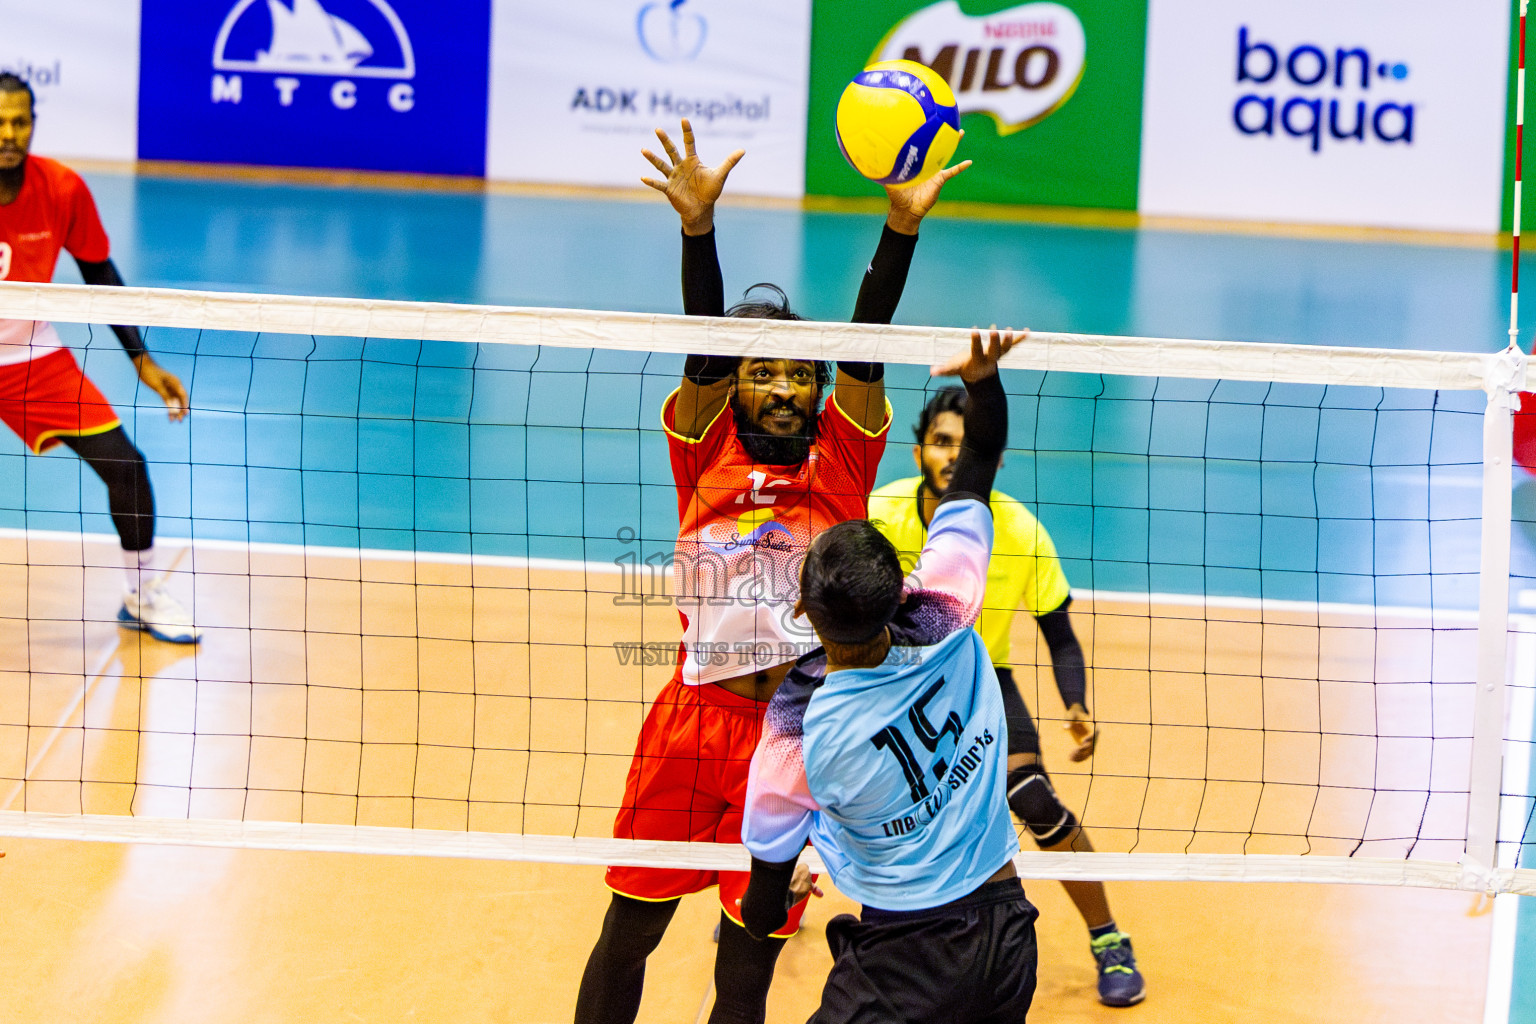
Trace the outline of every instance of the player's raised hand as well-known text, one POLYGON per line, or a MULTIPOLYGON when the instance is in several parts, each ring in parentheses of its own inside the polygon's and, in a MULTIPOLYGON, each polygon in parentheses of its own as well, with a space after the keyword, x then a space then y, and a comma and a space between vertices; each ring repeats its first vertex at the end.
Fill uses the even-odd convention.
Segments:
POLYGON ((174 423, 185 419, 189 411, 189 401, 187 393, 182 383, 177 376, 161 367, 147 353, 134 360, 140 380, 159 395, 167 406, 169 419, 174 423))
POLYGON ((916 234, 921 221, 936 203, 945 184, 971 166, 972 160, 964 160, 956 165, 940 170, 922 182, 904 187, 885 185, 890 202, 887 224, 895 231, 904 234, 916 234))
POLYGON ((1000 359, 1017 344, 1028 338, 1029 331, 1015 332, 1010 328, 1000 332, 994 324, 990 329, 984 346, 981 330, 972 329, 970 350, 930 369, 933 376, 959 376, 967 384, 975 383, 996 373, 1000 359))
POLYGON ((744 155, 744 151, 739 149, 728 155, 719 165, 712 167, 704 165, 697 156, 693 131, 689 120, 683 119, 681 123, 685 153, 681 156, 665 130, 657 129, 656 134, 666 153, 665 160, 645 148, 641 154, 665 177, 665 181, 642 176, 643 183, 663 193, 680 216, 685 232, 690 235, 706 234, 713 226, 713 210, 730 172, 744 155))
POLYGON ((1068 720, 1064 725, 1075 745, 1069 756, 1072 762, 1081 762, 1086 760, 1094 754, 1098 734, 1095 722, 1091 714, 1083 704, 1075 704, 1067 709, 1068 720))

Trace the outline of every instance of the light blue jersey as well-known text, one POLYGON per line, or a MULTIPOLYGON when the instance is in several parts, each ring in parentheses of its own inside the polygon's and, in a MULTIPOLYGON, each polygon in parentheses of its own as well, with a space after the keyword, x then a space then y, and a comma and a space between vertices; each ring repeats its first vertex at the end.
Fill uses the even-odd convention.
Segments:
POLYGON ((907 911, 941 905, 973 892, 1019 851, 1006 800, 1006 727, 1000 691, 985 644, 972 628, 982 604, 992 535, 991 513, 983 502, 967 499, 943 502, 935 514, 921 559, 907 579, 907 595, 891 627, 893 646, 882 666, 826 674, 821 654, 801 659, 770 702, 763 736, 751 766, 742 842, 762 861, 783 862, 794 858, 809 838, 841 891, 868 906, 907 911))

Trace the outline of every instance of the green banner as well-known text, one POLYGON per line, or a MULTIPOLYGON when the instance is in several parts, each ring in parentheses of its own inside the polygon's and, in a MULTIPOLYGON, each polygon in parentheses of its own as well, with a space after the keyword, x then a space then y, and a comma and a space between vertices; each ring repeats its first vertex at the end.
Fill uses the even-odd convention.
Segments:
POLYGON ((1075 0, 1017 3, 989 0, 818 0, 814 3, 806 167, 807 195, 878 196, 880 187, 849 168, 837 146, 834 123, 838 99, 851 78, 875 59, 914 58, 943 74, 955 91, 966 133, 955 159, 974 159, 974 167, 945 188, 945 198, 1015 204, 1136 209, 1146 27, 1146 0, 1075 0))

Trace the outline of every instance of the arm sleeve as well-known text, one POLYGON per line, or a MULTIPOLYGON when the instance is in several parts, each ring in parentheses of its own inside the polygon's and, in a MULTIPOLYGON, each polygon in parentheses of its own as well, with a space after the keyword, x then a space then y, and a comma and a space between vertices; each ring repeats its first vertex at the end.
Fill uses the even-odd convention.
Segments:
POLYGON ((901 234, 885 226, 877 250, 864 275, 852 318, 854 323, 887 324, 891 322, 903 292, 918 236, 901 234))
POLYGON ((955 498, 972 498, 986 502, 991 493, 998 465, 1006 444, 1008 428, 1007 399, 998 374, 994 373, 981 381, 966 385, 968 397, 964 419, 965 436, 948 489, 939 504, 955 498))
MULTIPOLYGON (((108 258, 97 262, 88 261, 75 257, 83 279, 87 284, 96 285, 122 286, 124 283, 112 260, 108 258)), ((133 358, 146 354, 147 350, 138 327, 130 325, 111 325, 112 330, 128 355, 133 358)))
MULTIPOLYGON (((915 235, 902 235, 885 225, 877 250, 864 275, 852 318, 854 323, 887 324, 891 322, 903 293, 917 239, 915 235)), ((838 369, 859 381, 870 383, 883 379, 884 364, 876 362, 838 361, 838 369)))
POLYGON ((790 887, 796 862, 795 858, 782 862, 768 862, 753 856, 749 883, 740 905, 742 922, 750 937, 761 941, 784 926, 787 921, 790 902, 790 887))
POLYGON ((725 312, 723 280, 717 253, 715 231, 711 231, 703 235, 693 236, 682 234, 682 283, 684 311, 687 315, 722 316, 725 312))
POLYGON ((1081 645, 1072 627, 1067 609, 1070 602, 1070 597, 1058 607, 1036 619, 1049 649, 1057 687, 1064 704, 1068 707, 1078 704, 1086 705, 1086 680, 1085 659, 1081 645))
POLYGON ((922 612, 914 617, 914 624, 921 643, 934 644, 956 630, 969 628, 976 622, 983 606, 993 534, 993 522, 988 503, 973 496, 957 496, 955 500, 943 500, 931 521, 927 540, 915 568, 905 581, 909 594, 921 597, 922 612))

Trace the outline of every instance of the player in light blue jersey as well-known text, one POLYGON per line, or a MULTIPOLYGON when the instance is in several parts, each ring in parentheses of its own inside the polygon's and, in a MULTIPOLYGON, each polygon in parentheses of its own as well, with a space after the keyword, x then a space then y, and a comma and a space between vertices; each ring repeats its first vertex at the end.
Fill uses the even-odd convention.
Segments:
POLYGON ((960 374, 968 392, 963 449, 917 565, 904 580, 893 545, 867 519, 844 522, 826 530, 812 543, 802 567, 800 604, 823 647, 798 661, 770 703, 749 778, 742 838, 754 860, 741 916, 749 934, 766 937, 784 922, 787 907, 809 887, 794 865, 807 840, 813 841, 838 888, 865 905, 861 918, 841 915, 827 926, 834 961, 814 1023, 894 1019, 907 1022, 1023 1021, 1036 983, 1035 910, 1025 898, 1012 861, 1019 848, 1005 795, 1007 727, 998 684, 985 644, 972 628, 982 607, 993 533, 988 498, 1007 434, 1007 407, 996 364, 1016 340, 993 330, 984 349, 980 333, 973 332, 971 352, 934 372, 960 374))

